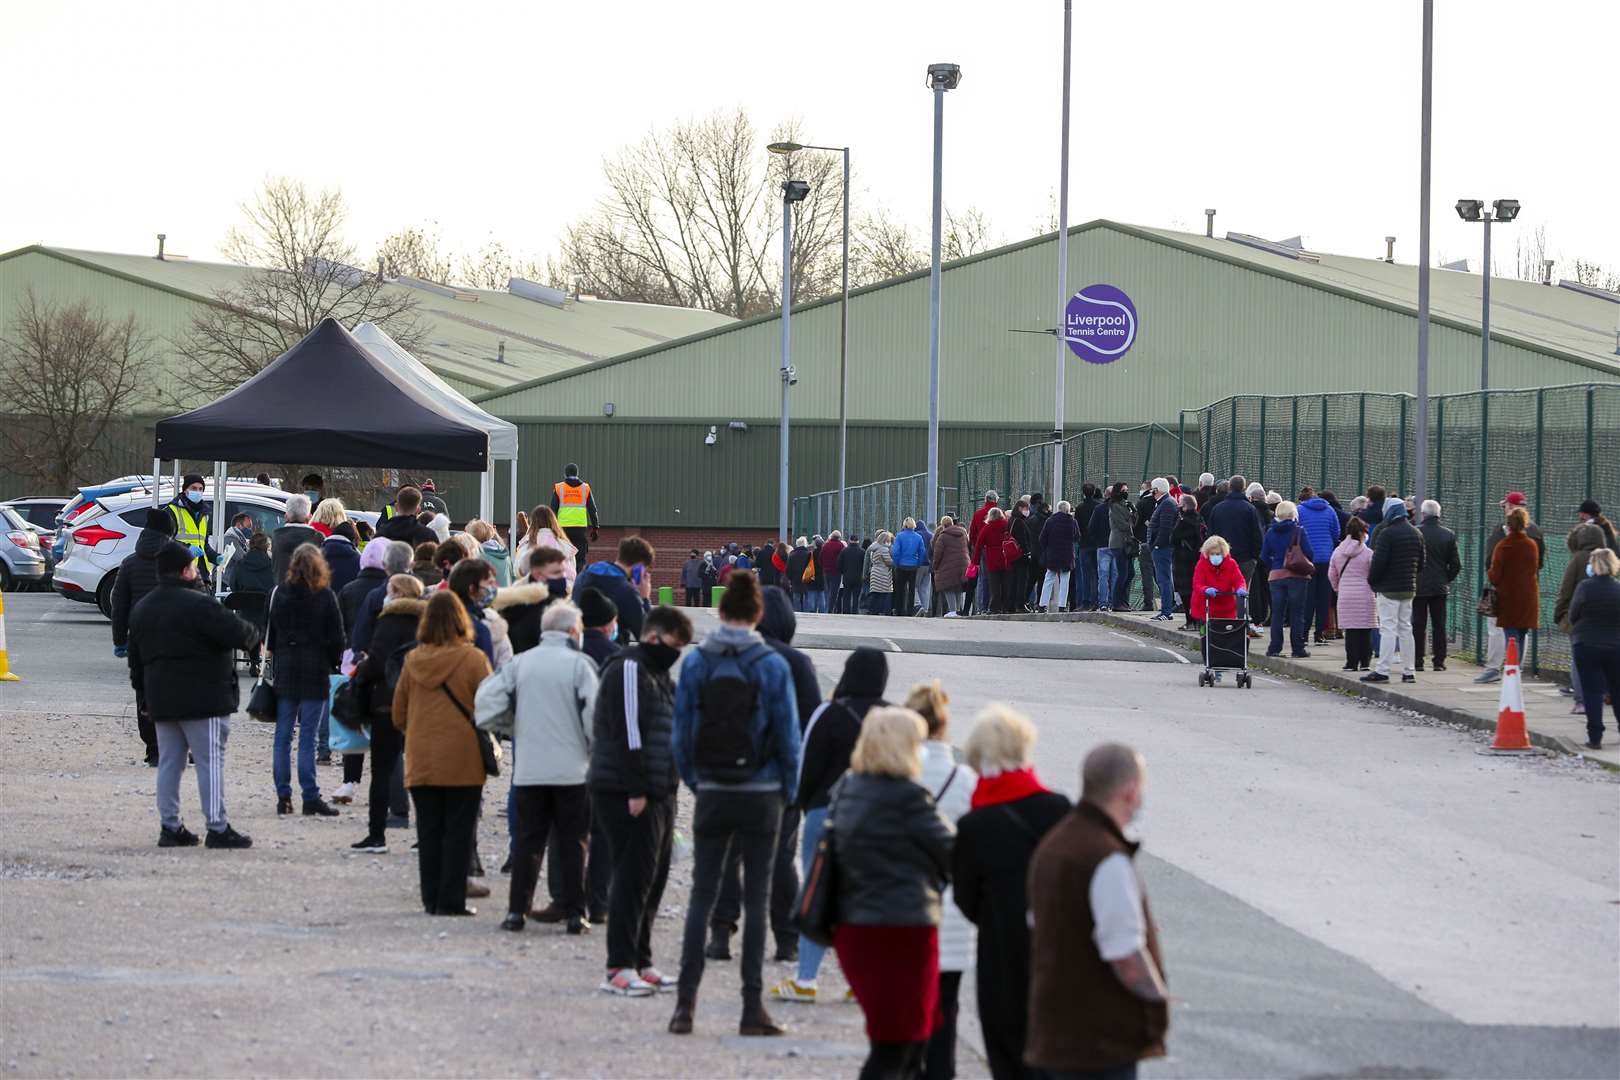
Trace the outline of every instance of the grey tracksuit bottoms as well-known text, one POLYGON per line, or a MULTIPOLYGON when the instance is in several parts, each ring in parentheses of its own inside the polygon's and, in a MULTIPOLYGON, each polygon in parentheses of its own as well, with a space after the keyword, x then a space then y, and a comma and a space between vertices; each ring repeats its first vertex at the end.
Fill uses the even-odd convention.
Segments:
POLYGON ((209 831, 223 831, 228 825, 223 794, 223 757, 230 726, 228 717, 219 717, 183 720, 160 720, 155 723, 159 755, 156 800, 162 826, 171 830, 181 825, 180 806, 180 782, 186 767, 188 750, 195 758, 200 800, 209 831))

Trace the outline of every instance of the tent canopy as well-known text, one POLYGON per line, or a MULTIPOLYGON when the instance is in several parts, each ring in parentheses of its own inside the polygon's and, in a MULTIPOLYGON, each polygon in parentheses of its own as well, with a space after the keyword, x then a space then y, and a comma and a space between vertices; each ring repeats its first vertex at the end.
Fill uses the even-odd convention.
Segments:
POLYGON ((159 458, 297 464, 313 463, 354 466, 485 471, 489 464, 489 433, 422 392, 367 349, 338 322, 328 317, 301 341, 239 387, 211 403, 157 423, 154 456, 159 458))
POLYGON ((495 417, 473 403, 413 356, 384 331, 371 322, 362 322, 353 331, 353 338, 397 376, 402 378, 443 412, 488 433, 490 460, 516 460, 518 447, 518 432, 515 424, 495 417))

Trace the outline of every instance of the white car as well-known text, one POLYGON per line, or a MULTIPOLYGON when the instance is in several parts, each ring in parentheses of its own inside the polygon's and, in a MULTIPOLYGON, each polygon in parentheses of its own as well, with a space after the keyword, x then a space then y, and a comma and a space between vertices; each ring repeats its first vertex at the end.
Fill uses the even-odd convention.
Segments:
MULTIPOLYGON (((56 565, 52 583, 53 590, 68 599, 96 604, 104 616, 111 618, 113 585, 120 563, 134 551, 153 501, 150 489, 99 498, 94 505, 80 512, 66 529, 63 559, 56 565)), ((255 531, 271 532, 285 523, 285 505, 292 493, 251 482, 229 482, 226 488, 225 523, 244 511, 252 518, 255 531)), ((204 508, 213 513, 213 486, 211 478, 205 481, 204 508)), ((165 481, 159 490, 160 505, 172 499, 172 483, 165 481)), ((376 513, 351 511, 349 517, 375 523, 376 513)))

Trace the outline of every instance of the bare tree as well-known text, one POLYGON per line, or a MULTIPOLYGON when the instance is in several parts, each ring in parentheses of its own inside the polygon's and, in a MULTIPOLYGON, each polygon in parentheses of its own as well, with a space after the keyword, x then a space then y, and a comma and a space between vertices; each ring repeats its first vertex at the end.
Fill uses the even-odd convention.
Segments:
MULTIPOLYGON (((925 269, 931 262, 928 232, 896 221, 883 208, 863 217, 852 243, 852 280, 864 285, 925 269)), ((959 215, 946 209, 942 224, 941 247, 942 260, 948 261, 979 253, 995 245, 987 215, 971 206, 959 215)))
POLYGON ((1580 284, 1616 292, 1620 292, 1620 272, 1598 263, 1580 258, 1575 258, 1573 265, 1574 279, 1580 284))
POLYGON ((1540 282, 1543 276, 1543 263, 1547 256, 1547 244, 1546 229, 1543 224, 1530 230, 1526 236, 1522 231, 1515 239, 1515 276, 1522 280, 1540 282))
MULTIPOLYGON (((699 307, 743 317, 774 309, 780 269, 773 242, 780 227, 779 182, 790 172, 811 184, 810 196, 795 207, 797 237, 792 252, 799 300, 824 292, 837 272, 826 263, 836 253, 841 233, 841 177, 836 155, 799 154, 768 164, 763 142, 745 111, 739 109, 677 124, 652 135, 603 164, 608 192, 595 212, 566 230, 558 257, 547 267, 552 281, 605 297, 699 307)), ((796 125, 788 124, 774 130, 773 139, 792 140, 796 125)))
POLYGON ((521 260, 511 254, 501 242, 492 238, 476 253, 462 256, 459 261, 459 270, 452 280, 455 284, 490 290, 506 290, 512 277, 520 277, 539 282, 547 277, 547 268, 534 260, 521 260))
MULTIPOLYGON (((236 286, 216 292, 216 303, 202 308, 175 347, 191 361, 184 389, 211 397, 230 391, 257 373, 330 316, 348 327, 365 320, 376 323, 409 351, 420 345, 423 331, 416 314, 416 300, 408 291, 385 285, 375 273, 355 267, 355 251, 341 235, 347 212, 339 191, 310 192, 297 180, 273 177, 255 199, 242 207, 247 225, 230 231, 222 248, 229 259, 253 268, 236 286)), ((196 400, 177 400, 174 405, 191 406, 196 400)))
POLYGON ((384 273, 391 277, 408 276, 436 282, 448 282, 453 274, 453 262, 449 255, 443 252, 436 225, 401 229, 385 238, 378 248, 372 265, 380 265, 384 273))
POLYGON ((137 329, 133 314, 118 321, 83 301, 65 306, 37 300, 31 288, 18 303, 10 335, 0 339, 0 380, 9 399, 0 437, 11 470, 58 491, 91 480, 102 469, 106 455, 103 440, 110 424, 128 415, 149 390, 148 381, 155 366, 151 338, 137 329))

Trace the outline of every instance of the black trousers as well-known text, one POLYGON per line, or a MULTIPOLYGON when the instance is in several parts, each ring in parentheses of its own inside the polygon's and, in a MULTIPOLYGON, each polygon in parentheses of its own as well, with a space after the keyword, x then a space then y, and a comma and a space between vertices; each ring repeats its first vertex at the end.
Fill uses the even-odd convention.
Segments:
POLYGON ((577 548, 576 563, 576 570, 583 570, 588 564, 589 530, 586 526, 563 529, 567 539, 577 548))
MULTIPOLYGON (((386 718, 374 717, 370 726, 372 767, 369 789, 368 822, 370 834, 375 837, 384 837, 390 811, 392 779, 401 762, 403 747, 403 736, 386 718)), ((344 763, 347 769, 347 755, 344 763)))
POLYGON ((738 845, 742 855, 745 916, 740 971, 744 1004, 762 1001, 766 909, 769 897, 771 868, 784 801, 780 792, 731 791, 707 789, 697 793, 693 819, 694 855, 693 881, 684 925, 679 990, 687 1000, 696 998, 705 966, 704 950, 709 919, 718 897, 720 879, 729 846, 738 845))
POLYGON ((611 970, 627 968, 639 971, 652 966, 651 934, 667 882, 671 860, 676 798, 648 799, 645 808, 639 816, 631 816, 625 794, 598 792, 592 794, 592 823, 601 822, 612 852, 612 881, 607 932, 607 967, 611 970))
POLYGON ((1576 644, 1572 646, 1573 661, 1580 675, 1583 704, 1586 712, 1588 740, 1601 743, 1604 730, 1603 712, 1605 691, 1609 696, 1617 730, 1620 731, 1620 648, 1576 644))
POLYGON ((358 783, 362 778, 366 754, 362 753, 346 753, 342 755, 343 782, 348 783, 358 783))
POLYGON ((548 838, 556 837, 552 855, 558 865, 560 892, 554 900, 570 917, 586 917, 584 867, 590 824, 590 802, 585 785, 515 785, 514 818, 508 823, 513 841, 508 913, 527 914, 531 907, 542 855, 546 852, 548 838))
POLYGON ((1366 669, 1371 663, 1373 658, 1372 639, 1373 630, 1369 629, 1343 629, 1347 669, 1352 663, 1359 669, 1366 669))
POLYGON ((858 1075, 860 1080, 910 1080, 921 1075, 929 1043, 877 1042, 869 1042, 869 1054, 858 1075))
POLYGON ((705 606, 702 602, 703 589, 700 587, 685 587, 684 591, 685 601, 685 606, 692 607, 705 606))
POLYGON ((453 787, 419 786, 409 789, 416 807, 419 868, 423 906, 431 914, 453 914, 465 909, 466 873, 473 845, 482 785, 453 787))
POLYGON ((157 736, 154 722, 151 718, 143 700, 138 695, 137 700, 137 722, 138 734, 144 745, 147 759, 154 761, 158 758, 157 736))
POLYGON ((959 995, 962 971, 941 971, 939 975, 939 1007, 940 1023, 928 1041, 921 1075, 929 1080, 953 1080, 955 1073, 955 1050, 959 1009, 959 995))
POLYGON ((1443 663, 1448 653, 1447 630, 1447 595, 1419 596, 1414 598, 1412 612, 1412 623, 1415 648, 1415 662, 1422 665, 1425 655, 1425 629, 1432 626, 1432 656, 1435 663, 1443 663))
POLYGON ((915 608, 915 597, 916 581, 918 569, 914 567, 896 567, 894 569, 895 615, 910 616, 915 608))
MULTIPOLYGON (((796 947, 800 935, 793 923, 793 909, 799 890, 798 854, 801 811, 796 807, 788 807, 783 811, 773 866, 769 907, 770 922, 773 934, 779 947, 788 948, 796 947)), ((734 843, 728 849, 717 902, 709 924, 714 929, 732 933, 737 929, 742 911, 742 847, 734 843)))
MULTIPOLYGON (((588 842, 585 863, 585 908, 595 922, 599 920, 595 917, 609 911, 613 861, 610 838, 592 813, 588 833, 588 842)), ((548 892, 553 902, 560 903, 559 899, 564 890, 558 846, 560 840, 554 831, 547 847, 548 858, 546 870, 548 892)))

